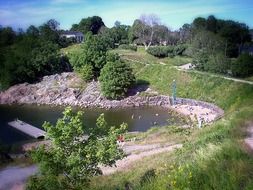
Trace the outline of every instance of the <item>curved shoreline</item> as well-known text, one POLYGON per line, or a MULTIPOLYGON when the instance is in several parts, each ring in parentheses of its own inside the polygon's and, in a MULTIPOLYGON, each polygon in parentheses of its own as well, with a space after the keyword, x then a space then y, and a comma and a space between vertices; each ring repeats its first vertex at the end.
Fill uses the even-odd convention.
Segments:
POLYGON ((157 106, 165 108, 169 108, 184 115, 192 116, 200 118, 203 117, 205 122, 211 122, 223 116, 224 112, 221 108, 213 104, 201 101, 191 99, 177 98, 175 107, 171 105, 171 98, 168 96, 160 95, 145 86, 140 86, 135 89, 131 89, 129 92, 129 96, 121 100, 109 100, 102 96, 99 83, 94 81, 87 84, 85 89, 81 90, 82 81, 80 79, 75 73, 63 73, 49 76, 45 76, 41 82, 34 84, 22 83, 24 84, 14 85, 5 91, 0 93, 0 104, 30 104, 43 105, 66 106, 76 106, 88 108, 103 108, 107 109, 116 108, 141 107, 146 106, 157 106), (143 91, 146 95, 141 95, 143 91), (77 87, 72 86, 78 84, 77 87), (193 111, 197 109, 200 111, 193 111), (197 112, 204 112, 205 113, 199 113, 197 112), (205 117, 209 117, 206 120, 205 117))

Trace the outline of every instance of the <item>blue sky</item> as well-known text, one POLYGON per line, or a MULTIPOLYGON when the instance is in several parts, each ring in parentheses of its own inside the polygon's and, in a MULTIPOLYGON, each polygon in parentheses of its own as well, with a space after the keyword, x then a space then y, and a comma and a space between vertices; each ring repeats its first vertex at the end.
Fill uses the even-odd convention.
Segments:
POLYGON ((78 23, 83 18, 90 16, 97 15, 102 17, 104 22, 108 27, 112 27, 115 21, 118 20, 123 24, 131 25, 135 19, 140 17, 141 14, 155 14, 161 18, 161 22, 173 30, 177 29, 185 23, 191 23, 194 18, 198 16, 202 16, 205 17, 213 13, 217 18, 232 19, 245 23, 253 29, 253 0, 171 0, 108 0, 0 0, 0 24, 3 26, 11 26, 15 28, 25 28, 30 25, 33 24, 37 26, 49 19, 53 18, 60 22, 60 28, 65 29, 69 29, 73 23, 78 23))

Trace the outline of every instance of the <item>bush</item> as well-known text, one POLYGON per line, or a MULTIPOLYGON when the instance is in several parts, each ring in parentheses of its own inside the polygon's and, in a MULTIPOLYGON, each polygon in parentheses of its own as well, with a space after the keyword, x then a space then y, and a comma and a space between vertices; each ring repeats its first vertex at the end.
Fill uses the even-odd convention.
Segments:
POLYGON ((207 63, 208 59, 208 54, 204 51, 200 51, 196 53, 193 58, 193 63, 196 67, 196 69, 204 71, 205 69, 205 64, 207 63))
POLYGON ((148 53, 156 57, 163 58, 168 56, 168 54, 173 55, 173 47, 171 46, 157 46, 153 47, 149 47, 147 51, 147 53, 148 53))
POLYGON ((118 60, 120 60, 120 58, 119 54, 115 53, 113 53, 107 52, 106 57, 106 62, 114 62, 118 60))
POLYGON ((230 60, 222 53, 218 53, 215 55, 209 56, 207 63, 204 66, 204 70, 206 71, 215 72, 213 73, 218 73, 227 74, 229 69, 230 69, 230 60))
POLYGON ((245 77, 249 76, 253 74, 253 56, 252 56, 248 54, 241 54, 235 62, 233 62, 231 68, 233 77, 234 76, 245 77))
POLYGON ((87 36, 86 34, 86 39, 85 43, 81 46, 81 51, 71 55, 70 57, 70 61, 71 65, 75 68, 73 69, 78 72, 84 65, 91 65, 92 67, 94 77, 95 76, 99 76, 100 71, 106 63, 106 55, 107 49, 105 41, 101 37, 97 36, 92 36, 88 34, 87 36))
POLYGON ((187 46, 182 44, 175 46, 174 47, 173 52, 175 56, 178 55, 182 55, 185 50, 186 50, 187 46))
POLYGON ((114 62, 108 62, 101 71, 101 76, 100 74, 99 80, 101 83, 101 87, 103 95, 108 98, 113 99, 119 99, 124 97, 129 87, 135 83, 135 76, 134 76, 131 68, 126 64, 122 62, 118 61, 114 62))
POLYGON ((137 46, 125 44, 121 44, 121 46, 120 44, 118 48, 120 49, 124 49, 128 50, 137 51, 137 46))
POLYGON ((86 64, 84 65, 80 68, 79 68, 78 72, 85 81, 91 81, 93 78, 94 77, 93 72, 93 67, 90 65, 86 64))
POLYGON ((159 46, 151 47, 146 51, 150 54, 156 57, 162 58, 167 57, 171 57, 171 58, 177 55, 182 55, 185 50, 186 50, 186 46, 184 45, 179 45, 175 46, 159 46))

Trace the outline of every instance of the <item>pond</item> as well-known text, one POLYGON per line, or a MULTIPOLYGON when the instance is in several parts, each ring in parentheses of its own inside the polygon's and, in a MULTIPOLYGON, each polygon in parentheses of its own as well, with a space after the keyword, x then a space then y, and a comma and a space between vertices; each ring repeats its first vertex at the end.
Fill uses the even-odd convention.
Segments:
MULTIPOLYGON (((167 109, 162 108, 158 107, 141 107, 139 108, 132 108, 112 109, 108 110, 102 109, 97 109, 75 108, 75 110, 82 110, 84 113, 83 117, 85 126, 95 127, 96 119, 101 113, 105 113, 105 119, 109 125, 119 125, 124 122, 128 124, 128 131, 145 131, 154 125, 158 126, 162 126, 166 125, 179 123, 180 119, 171 116, 167 109)), ((6 144, 10 144, 27 141, 30 141, 32 138, 16 130, 9 126, 8 127, 8 122, 15 120, 17 118, 34 126, 41 128, 41 127, 45 120, 55 124, 58 118, 62 116, 63 107, 38 106, 34 105, 0 105, 0 142, 6 144)))

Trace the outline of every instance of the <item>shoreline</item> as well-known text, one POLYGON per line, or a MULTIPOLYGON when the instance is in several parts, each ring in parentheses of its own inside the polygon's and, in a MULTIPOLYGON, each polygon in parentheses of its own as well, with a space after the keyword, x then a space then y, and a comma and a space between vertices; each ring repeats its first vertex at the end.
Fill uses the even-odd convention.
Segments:
POLYGON ((68 73, 64 73, 53 75, 43 77, 42 81, 34 84, 22 83, 11 87, 5 91, 0 92, 0 104, 13 105, 13 104, 22 105, 34 105, 41 106, 39 105, 58 106, 71 106, 83 108, 116 109, 145 107, 146 106, 152 107, 156 106, 172 110, 189 117, 194 121, 195 117, 202 119, 206 123, 212 122, 218 119, 224 115, 224 111, 216 105, 209 103, 192 99, 182 98, 177 98, 176 105, 171 105, 171 97, 163 95, 159 95, 158 92, 153 91, 147 86, 141 85, 129 90, 128 95, 126 98, 119 100, 108 100, 101 94, 99 82, 93 81, 84 85, 83 81, 74 73, 70 72, 68 73))

